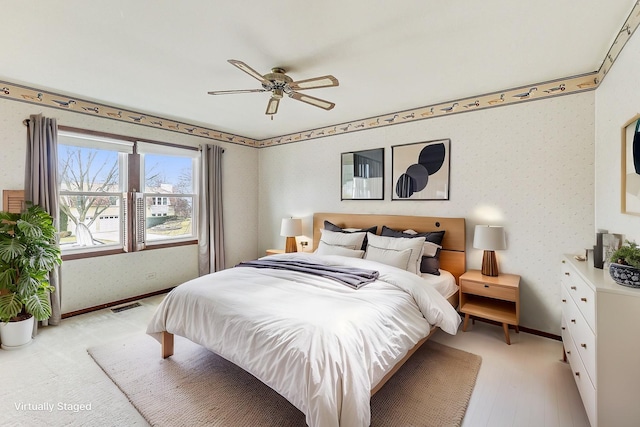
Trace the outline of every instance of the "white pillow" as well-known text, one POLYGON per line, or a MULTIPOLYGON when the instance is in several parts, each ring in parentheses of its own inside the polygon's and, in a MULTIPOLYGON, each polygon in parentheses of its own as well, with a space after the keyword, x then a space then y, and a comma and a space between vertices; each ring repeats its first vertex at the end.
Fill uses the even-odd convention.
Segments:
POLYGON ((364 250, 354 250, 341 246, 337 246, 329 245, 322 241, 320 241, 318 247, 315 252, 318 255, 338 255, 348 257, 358 258, 362 258, 364 254, 364 250))
POLYGON ((344 233, 340 232, 335 232, 321 228, 321 237, 320 242, 323 242, 328 245, 333 246, 339 246, 354 250, 360 250, 366 234, 365 232, 344 233))
MULTIPOLYGON (((442 248, 443 247, 439 245, 429 241, 425 241, 423 248, 423 256, 427 256, 432 257, 436 256, 437 252, 437 250, 442 248)), ((412 229, 408 229, 403 231, 404 235, 405 234, 415 235, 419 233, 412 229)))
POLYGON ((431 257, 435 257, 438 251, 438 250, 442 248, 443 247, 432 242, 426 241, 425 242, 423 246, 423 251, 422 255, 425 256, 431 257))
POLYGON ((403 270, 407 270, 411 254, 411 249, 397 250, 393 249, 379 248, 368 244, 365 259, 381 263, 399 268, 403 270))
MULTIPOLYGON (((425 237, 408 238, 379 236, 371 233, 367 233, 368 244, 367 247, 367 254, 369 251, 369 247, 373 247, 381 249, 390 249, 398 251, 402 251, 406 249, 410 249, 410 255, 407 267, 404 269, 415 274, 419 275, 419 266, 425 241, 425 237)), ((365 259, 369 259, 366 253, 365 255, 365 259)))

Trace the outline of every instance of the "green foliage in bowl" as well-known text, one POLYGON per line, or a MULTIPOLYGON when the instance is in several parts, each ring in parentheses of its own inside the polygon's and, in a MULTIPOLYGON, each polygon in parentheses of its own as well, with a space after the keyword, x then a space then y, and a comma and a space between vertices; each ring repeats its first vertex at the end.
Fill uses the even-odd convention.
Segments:
POLYGON ((610 258, 611 262, 634 267, 640 269, 640 247, 634 242, 626 240, 624 245, 623 245, 612 254, 610 258))

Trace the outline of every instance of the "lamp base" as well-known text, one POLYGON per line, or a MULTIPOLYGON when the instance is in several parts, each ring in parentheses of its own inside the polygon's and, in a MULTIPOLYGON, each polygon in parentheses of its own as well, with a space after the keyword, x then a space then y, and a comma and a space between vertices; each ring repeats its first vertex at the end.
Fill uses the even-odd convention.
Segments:
POLYGON ((295 237, 286 237, 285 249, 285 253, 297 252, 297 245, 295 237))
POLYGON ((482 269, 481 271, 482 275, 491 276, 495 277, 499 275, 498 270, 497 260, 496 256, 495 251, 489 250, 485 250, 483 256, 482 265, 482 269))

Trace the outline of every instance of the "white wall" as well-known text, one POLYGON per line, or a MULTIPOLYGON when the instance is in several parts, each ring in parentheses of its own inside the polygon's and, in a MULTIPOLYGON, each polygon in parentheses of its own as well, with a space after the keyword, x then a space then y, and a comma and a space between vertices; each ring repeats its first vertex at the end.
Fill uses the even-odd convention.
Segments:
POLYGON ((640 217, 621 213, 621 127, 640 112, 640 54, 640 33, 636 31, 623 50, 596 92, 595 155, 596 174, 595 179, 596 208, 595 215, 597 228, 606 229, 612 232, 625 234, 627 238, 640 243, 640 217))
MULTIPOLYGON (((173 248, 150 250, 135 254, 125 254, 70 261, 64 261, 62 269, 63 284, 62 293, 62 312, 66 313, 175 286, 185 280, 197 276, 197 248, 193 246, 183 246, 173 248), (157 277, 147 280, 147 273, 155 273, 157 277)), ((42 113, 48 117, 58 118, 58 124, 122 135, 193 146, 212 142, 202 138, 55 109, 24 103, 0 99, 0 151, 2 159, 0 166, 0 189, 23 189, 27 129, 21 122, 32 114, 42 113)), ((220 142, 215 142, 225 148, 223 164, 223 181, 225 246, 227 254, 226 265, 231 266, 243 260, 255 258, 257 245, 257 214, 258 192, 257 186, 258 162, 258 149, 220 142)))
POLYGON ((579 94, 444 117, 304 142, 260 149, 259 248, 284 247, 284 238, 279 236, 280 219, 289 216, 302 217, 305 235, 312 236, 311 217, 314 212, 344 212, 466 217, 467 223, 467 268, 480 268, 482 253, 472 248, 473 227, 477 224, 504 224, 507 233, 508 249, 498 253, 500 271, 521 275, 521 325, 559 335, 560 317, 558 275, 560 258, 563 253, 578 252, 593 244, 594 216, 594 92, 579 94), (450 201, 391 201, 391 145, 451 138, 450 201), (340 201, 340 152, 385 147, 385 201, 340 201))

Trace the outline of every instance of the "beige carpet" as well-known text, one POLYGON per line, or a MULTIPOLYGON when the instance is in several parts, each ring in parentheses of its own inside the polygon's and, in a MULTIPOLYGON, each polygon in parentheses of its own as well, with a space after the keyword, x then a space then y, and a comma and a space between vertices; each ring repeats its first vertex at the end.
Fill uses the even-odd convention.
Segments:
MULTIPOLYGON (((112 343, 88 349, 89 353, 152 426, 195 426, 199 425, 218 426, 305 426, 304 415, 286 400, 254 377, 220 357, 181 337, 176 337, 174 355, 164 361, 160 356, 160 344, 148 336, 144 335, 119 343, 112 343)), ((371 400, 372 426, 459 426, 464 416, 481 363, 479 356, 428 341, 371 400)))

